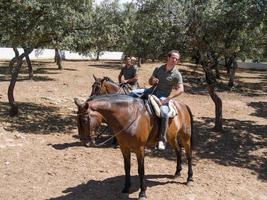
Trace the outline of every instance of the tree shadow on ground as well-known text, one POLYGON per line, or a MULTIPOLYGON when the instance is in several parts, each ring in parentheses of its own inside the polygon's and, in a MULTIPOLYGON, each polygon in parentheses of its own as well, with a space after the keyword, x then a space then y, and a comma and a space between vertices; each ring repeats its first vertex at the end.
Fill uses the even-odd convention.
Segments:
POLYGON ((114 61, 101 61, 100 63, 99 61, 99 65, 96 61, 96 63, 91 63, 90 62, 89 67, 93 67, 109 69, 121 69, 122 67, 122 63, 117 61, 116 62, 114 61))
MULTIPOLYGON (((220 74, 221 78, 216 80, 215 88, 216 92, 222 92, 226 91, 231 92, 238 93, 244 96, 260 96, 267 95, 267 78, 266 71, 254 70, 242 69, 238 69, 237 71, 235 85, 232 89, 228 87, 228 80, 229 78, 223 67, 220 67, 220 74), (244 77, 238 73, 247 73, 252 76, 244 77)), ((201 67, 196 67, 195 65, 187 64, 189 65, 183 63, 182 65, 187 67, 187 69, 179 69, 183 76, 183 79, 186 86, 186 92, 191 94, 206 95, 208 94, 206 83, 205 76, 201 67)))
POLYGON ((7 122, 4 128, 8 131, 16 131, 27 134, 27 133, 36 134, 40 134, 63 133, 68 133, 72 130, 77 128, 76 119, 74 115, 65 116, 64 113, 60 113, 59 108, 52 106, 46 106, 39 104, 20 102, 18 102, 19 106, 19 115, 12 117, 9 116, 8 113, 10 107, 8 103, 1 104, 0 111, 0 121, 7 122))
MULTIPOLYGON (((266 150, 267 142, 267 133, 266 135, 267 126, 263 125, 258 125, 251 121, 244 121, 233 119, 224 119, 224 132, 216 132, 212 131, 214 119, 208 118, 202 118, 202 121, 195 121, 194 130, 194 160, 204 159, 209 159, 221 165, 229 166, 233 166, 250 169, 252 173, 257 174, 259 179, 267 180, 267 158, 266 160, 267 154, 266 150)), ((159 152, 153 149, 148 151, 146 155, 153 157, 162 157, 171 160, 177 160, 174 151, 169 147, 163 152, 159 152)), ((183 162, 187 162, 184 154, 183 156, 183 162)))
MULTIPOLYGON (((51 81, 56 80, 49 77, 49 75, 54 74, 61 74, 61 70, 57 69, 56 67, 52 68, 53 67, 47 67, 47 64, 49 64, 49 61, 48 63, 44 62, 33 62, 33 77, 31 80, 32 80, 35 81, 51 81), (46 75, 48 76, 43 76, 46 75)), ((11 77, 9 70, 8 64, 8 62, 6 66, 5 63, 1 63, 0 68, 0 74, 3 76, 0 76, 0 81, 10 81, 11 77)), ((21 69, 18 77, 17 82, 30 80, 30 79, 29 80, 28 69, 26 65, 24 64, 21 69)), ((62 70, 69 71, 77 71, 77 69, 69 68, 65 68, 62 70)))
MULTIPOLYGON (((200 95, 208 95, 208 91, 207 86, 205 74, 204 75, 203 70, 199 69, 196 70, 194 66, 190 65, 187 65, 188 69, 179 69, 183 77, 183 81, 186 86, 185 88, 186 92, 186 93, 200 95)), ((220 92, 229 91, 229 87, 228 87, 225 75, 225 73, 221 73, 221 77, 220 79, 216 79, 215 88, 216 92, 220 92)))
MULTIPOLYGON (((95 144, 93 144, 89 147, 92 148, 113 148, 115 149, 120 147, 116 144, 115 145, 113 140, 114 138, 112 131, 107 125, 102 125, 98 130, 97 136, 95 139, 95 144)), ((50 145, 54 148, 58 150, 63 150, 69 148, 71 148, 77 146, 83 146, 81 142, 80 141, 69 143, 63 143, 50 145)), ((78 134, 77 135, 73 135, 74 138, 78 140, 79 140, 79 138, 78 134)), ((78 131, 76 132, 78 133, 78 131)))
MULTIPOLYGON (((127 194, 122 194, 121 192, 123 188, 124 180, 124 176, 115 176, 117 177, 108 178, 102 181, 96 180, 90 180, 85 184, 81 184, 77 186, 68 188, 62 192, 66 194, 65 195, 58 197, 48 199, 51 200, 86 200, 90 199, 105 200, 107 199, 112 200, 116 200, 120 199, 125 200, 130 200, 128 199, 134 200, 138 199, 138 196, 132 198, 127 194)), ((186 184, 185 182, 181 182, 177 179, 172 179, 172 176, 166 175, 145 175, 146 181, 147 189, 161 185, 172 184, 186 184), (164 180, 168 178, 170 180, 164 180), (161 181, 160 179, 165 179, 161 181)), ((130 194, 139 191, 139 176, 131 176, 132 184, 130 191, 130 194)))
POLYGON ((258 102, 251 102, 247 105, 253 107, 255 109, 255 113, 251 114, 251 115, 264 118, 267 119, 267 102, 260 101, 258 102))
MULTIPOLYGON (((244 96, 252 96, 250 97, 267 95, 267 78, 266 71, 260 70, 250 69, 246 69, 238 68, 236 72, 235 81, 235 86, 230 90, 233 92, 238 93, 244 96)), ((226 73, 224 76, 227 80, 228 82, 228 77, 226 73)))
POLYGON ((267 180, 267 160, 266 158, 267 154, 266 150, 267 142, 267 136, 266 134, 267 126, 263 125, 258 125, 251 121, 245 121, 233 119, 224 119, 224 131, 220 133, 211 131, 211 126, 214 120, 210 118, 202 118, 203 121, 197 121, 196 124, 198 132, 197 131, 195 139, 196 145, 196 155, 199 159, 203 158, 210 159, 219 164, 227 166, 233 166, 245 168, 252 170, 260 179, 267 180))

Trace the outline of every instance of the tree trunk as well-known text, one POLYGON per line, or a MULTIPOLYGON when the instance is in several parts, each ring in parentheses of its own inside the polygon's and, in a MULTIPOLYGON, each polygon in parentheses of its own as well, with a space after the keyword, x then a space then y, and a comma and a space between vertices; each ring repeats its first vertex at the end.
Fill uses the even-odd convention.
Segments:
POLYGON ((206 81, 208 86, 208 90, 209 94, 213 101, 215 105, 215 123, 214 130, 217 131, 221 131, 223 130, 222 123, 222 102, 220 98, 215 92, 214 86, 216 82, 216 79, 214 75, 210 66, 209 65, 210 61, 208 60, 211 58, 207 52, 206 56, 205 54, 202 55, 201 60, 201 64, 205 73, 206 77, 206 81))
POLYGON ((30 54, 32 50, 24 48, 24 51, 27 64, 28 68, 29 79, 32 79, 33 77, 33 70, 32 65, 30 60, 29 55, 30 54))
POLYGON ((213 62, 213 64, 211 68, 215 70, 215 77, 218 79, 220 79, 220 74, 219 69, 218 65, 219 67, 219 63, 218 59, 219 59, 217 55, 216 56, 215 52, 212 52, 211 55, 213 62))
POLYGON ((227 72, 228 76, 230 73, 230 67, 231 63, 230 62, 230 58, 229 57, 225 57, 225 65, 227 72))
POLYGON ((231 62, 229 74, 229 80, 228 85, 231 89, 234 85, 235 77, 235 75, 237 67, 237 63, 236 58, 234 55, 232 58, 231 56, 231 62))
POLYGON ((212 58, 214 59, 214 63, 212 67, 214 70, 215 68, 215 76, 218 80, 219 79, 221 78, 219 68, 219 62, 217 57, 212 58))
POLYGON ((63 70, 62 61, 61 56, 58 49, 56 47, 55 49, 55 59, 58 66, 59 71, 60 70, 63 70))
POLYGON ((96 61, 99 61, 100 57, 100 52, 98 50, 97 54, 96 61))
POLYGON ((210 84, 208 84, 208 88, 209 94, 211 97, 215 105, 215 124, 214 129, 215 131, 219 131, 219 132, 223 130, 222 123, 222 101, 219 97, 215 92, 214 85, 210 84))
POLYGON ((138 66, 140 69, 142 62, 142 61, 141 57, 138 57, 138 66))
POLYGON ((17 62, 19 56, 19 52, 17 48, 13 47, 13 50, 15 54, 15 57, 11 59, 11 60, 9 64, 9 72, 12 73, 14 64, 17 62))
POLYGON ((15 58, 19 57, 19 52, 17 48, 13 47, 14 52, 15 54, 15 58))
POLYGON ((14 96, 14 90, 18 75, 22 65, 23 58, 25 57, 25 53, 23 53, 23 54, 19 56, 15 59, 14 58, 11 60, 9 65, 11 70, 11 77, 10 84, 8 88, 8 98, 10 106, 11 106, 10 111, 10 116, 14 116, 18 114, 18 106, 15 101, 14 96), (16 60, 16 62, 13 61, 16 60))

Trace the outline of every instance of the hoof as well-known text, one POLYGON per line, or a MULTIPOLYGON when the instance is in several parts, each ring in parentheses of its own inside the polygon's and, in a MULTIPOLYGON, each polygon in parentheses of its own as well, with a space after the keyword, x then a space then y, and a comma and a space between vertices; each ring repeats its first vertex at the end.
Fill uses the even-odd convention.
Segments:
POLYGON ((193 186, 193 181, 191 179, 189 182, 188 180, 186 185, 189 186, 193 186))
POLYGON ((147 196, 146 196, 145 192, 140 192, 138 200, 147 200, 147 196))
POLYGON ((139 199, 137 200, 147 200, 147 197, 139 197, 139 199))
POLYGON ((179 177, 181 177, 181 173, 179 172, 177 173, 175 173, 173 177, 175 179, 179 177))

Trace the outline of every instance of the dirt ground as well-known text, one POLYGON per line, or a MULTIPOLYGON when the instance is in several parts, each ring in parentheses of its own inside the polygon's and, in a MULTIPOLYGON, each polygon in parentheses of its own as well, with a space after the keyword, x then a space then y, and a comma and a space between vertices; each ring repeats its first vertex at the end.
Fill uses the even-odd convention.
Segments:
MULTIPOLYGON (((8 107, 7 92, 10 78, 8 74, 8 62, 0 61, 0 200, 7 200, 89 200, 94 199, 103 200, 138 199, 138 182, 136 157, 132 156, 132 186, 130 195, 121 194, 124 180, 123 160, 119 148, 115 149, 108 144, 102 147, 97 148, 81 146, 77 137, 77 128, 75 118, 76 107, 73 101, 74 96, 84 100, 89 96, 93 79, 93 74, 98 77, 107 76, 116 81, 121 64, 109 61, 96 62, 90 61, 64 61, 64 71, 57 70, 57 66, 50 60, 34 62, 34 79, 29 81, 25 65, 14 90, 15 99, 19 106, 19 115, 12 118, 8 116, 8 107)), ((175 171, 175 156, 171 149, 167 149, 163 154, 149 148, 145 160, 145 168, 148 200, 223 200, 227 199, 238 200, 267 200, 267 71, 237 70, 237 86, 231 91, 225 90, 225 76, 219 82, 220 88, 217 92, 223 102, 224 132, 220 133, 211 131, 214 124, 214 105, 206 90, 201 69, 187 63, 179 66, 184 78, 186 92, 179 99, 190 106, 194 115, 195 123, 195 150, 193 156, 194 185, 189 187, 185 185, 187 174, 187 166, 184 161, 182 175, 179 179, 171 179, 175 171)), ((149 63, 142 66, 140 70, 140 86, 147 86, 146 81, 154 68, 159 63, 149 63)))

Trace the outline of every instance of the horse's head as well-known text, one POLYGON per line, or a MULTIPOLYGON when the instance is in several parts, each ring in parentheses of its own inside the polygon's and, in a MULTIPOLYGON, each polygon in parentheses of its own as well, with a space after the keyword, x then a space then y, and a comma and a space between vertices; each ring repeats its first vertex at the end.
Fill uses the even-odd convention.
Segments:
POLYGON ((102 91, 102 87, 103 79, 99 78, 97 78, 93 75, 95 82, 93 83, 91 92, 90 96, 96 96, 101 95, 102 91))
POLYGON ((120 90, 120 86, 108 77, 98 78, 97 78, 93 75, 95 82, 93 83, 91 92, 90 96, 97 96, 107 94, 116 93, 120 90))
POLYGON ((88 146, 92 145, 90 144, 95 144, 95 139, 97 136, 97 131, 103 120, 103 117, 97 112, 90 109, 90 101, 86 101, 85 103, 81 103, 76 97, 74 100, 74 101, 78 108, 77 116, 77 120, 78 130, 79 137, 83 145, 88 146))

